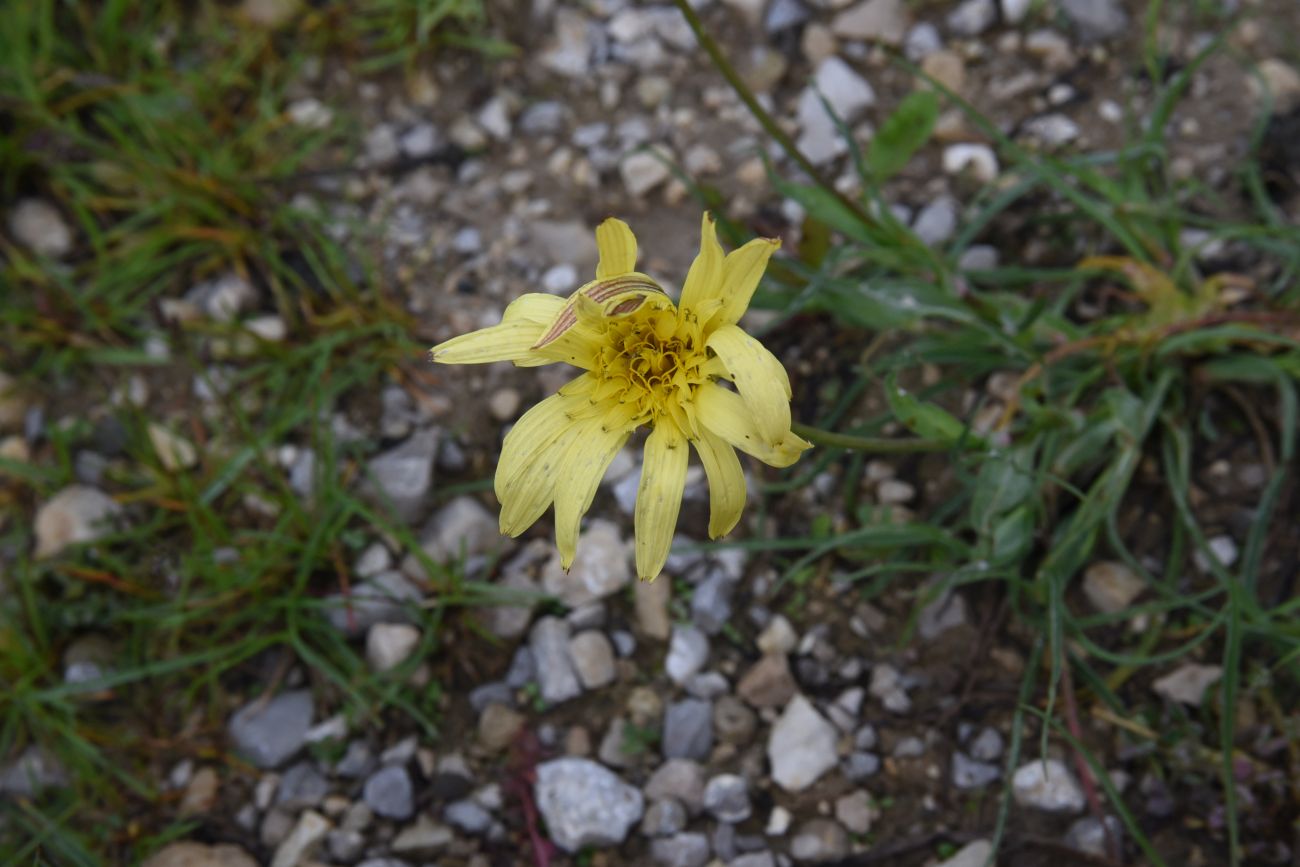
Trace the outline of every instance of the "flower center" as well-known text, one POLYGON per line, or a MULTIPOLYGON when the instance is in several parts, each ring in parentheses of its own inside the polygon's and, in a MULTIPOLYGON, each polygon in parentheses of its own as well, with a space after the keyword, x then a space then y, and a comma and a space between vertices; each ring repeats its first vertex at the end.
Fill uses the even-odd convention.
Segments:
POLYGON ((685 432, 695 390, 709 378, 703 368, 708 359, 698 324, 691 317, 679 320, 676 310, 656 308, 613 319, 605 324, 598 361, 592 371, 597 380, 596 396, 617 416, 617 422, 626 421, 634 426, 655 422, 665 416, 672 418, 685 432))

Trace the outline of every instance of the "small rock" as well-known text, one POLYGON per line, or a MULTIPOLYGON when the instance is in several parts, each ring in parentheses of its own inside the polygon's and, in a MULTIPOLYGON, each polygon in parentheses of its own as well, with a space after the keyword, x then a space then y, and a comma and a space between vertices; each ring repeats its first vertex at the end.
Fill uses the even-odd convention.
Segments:
POLYGON ((39 256, 60 259, 71 253, 73 241, 72 231, 58 210, 52 204, 40 199, 29 198, 21 200, 9 214, 9 228, 17 241, 39 256))
POLYGON ((704 834, 696 832, 684 832, 672 836, 651 840, 651 856, 656 863, 668 867, 702 867, 709 862, 710 848, 708 839, 704 834))
POLYGON ((493 820, 491 813, 472 800, 462 799, 448 804, 443 813, 443 819, 449 824, 467 834, 478 835, 485 833, 491 827, 493 820))
POLYGON ((757 718, 754 712, 736 697, 731 695, 721 695, 713 704, 713 725, 719 739, 726 743, 742 746, 748 744, 757 728, 757 718))
POLYGON ((407 660, 419 645, 421 638, 421 631, 413 625, 397 623, 378 623, 371 627, 367 635, 366 648, 367 661, 373 670, 380 673, 388 671, 399 666, 407 660))
POLYGON ((629 194, 635 198, 641 198, 671 177, 670 161, 671 157, 662 153, 655 153, 650 150, 639 150, 627 155, 619 164, 620 175, 629 194))
POLYGON ((840 13, 832 20, 831 29, 836 36, 845 39, 876 41, 890 45, 901 45, 910 23, 910 16, 902 0, 868 0, 840 13))
POLYGON ((985 840, 976 840, 966 845, 950 858, 941 863, 938 867, 984 867, 988 864, 993 851, 991 843, 985 840))
POLYGON ((265 703, 262 699, 254 700, 232 716, 228 726, 228 733, 237 751, 256 766, 265 769, 273 768, 293 757, 303 746, 314 715, 314 706, 310 692, 306 690, 284 692, 265 703))
POLYGON ((563 131, 570 112, 566 105, 559 101, 545 101, 532 104, 521 113, 519 123, 521 131, 532 135, 545 134, 557 134, 563 131))
POLYGON ((593 28, 587 16, 577 9, 560 7, 556 12, 551 28, 553 39, 543 51, 539 58, 543 66, 561 75, 572 78, 584 78, 589 74, 592 50, 589 31, 593 28))
MULTIPOLYGON (((448 826, 435 822, 422 814, 413 824, 401 830, 393 839, 390 845, 391 850, 394 854, 418 857, 428 857, 450 845, 455 839, 454 832, 448 826)), ((398 862, 405 867, 406 861, 398 862)))
POLYGON ((163 468, 169 472, 174 472, 192 467, 197 463, 198 457, 197 452, 193 444, 162 426, 151 422, 148 427, 148 434, 152 448, 163 468))
POLYGON ((485 103, 479 111, 476 119, 479 125, 495 139, 503 142, 511 139, 512 127, 509 111, 502 96, 494 96, 485 103))
POLYGON ((1080 785, 1064 763, 1058 759, 1033 760, 1017 769, 1012 779, 1013 795, 1019 806, 1057 813, 1080 813, 1086 806, 1086 798, 1080 785))
POLYGON ((971 37, 981 34, 994 24, 997 16, 997 10, 993 0, 964 0, 946 18, 949 29, 958 36, 971 37))
POLYGON ((671 680, 679 685, 683 684, 704 667, 708 659, 710 648, 709 639, 701 630, 693 626, 678 625, 673 630, 668 653, 665 659, 665 670, 671 680))
POLYGON ((956 751, 952 754, 951 763, 951 776, 954 786, 963 790, 975 790, 984 788, 998 780, 1002 774, 998 765, 974 760, 961 751, 956 751))
POLYGON ((810 17, 809 9, 797 0, 772 0, 764 19, 764 28, 769 35, 777 34, 805 23, 810 17))
POLYGON ((1087 41, 1101 41, 1121 36, 1128 30, 1129 22, 1128 17, 1118 0, 1060 0, 1059 5, 1061 10, 1070 21, 1081 38, 1087 41))
POLYGON ((1203 703, 1207 690, 1221 679, 1223 671, 1222 666, 1188 663, 1152 683, 1156 693, 1167 700, 1197 707, 1203 703))
POLYGON ((366 837, 361 832, 350 829, 333 829, 326 835, 326 847, 330 857, 336 861, 350 864, 358 860, 365 849, 366 837))
POLYGON ((937 28, 929 22, 920 22, 908 32, 904 45, 904 52, 907 57, 915 62, 922 61, 931 54, 943 50, 943 40, 937 28))
MULTIPOLYGON (((1220 535, 1210 538, 1207 542, 1210 552, 1218 562, 1226 568, 1233 566, 1237 560, 1239 553, 1236 543, 1232 537, 1225 535, 1220 535)), ((1193 559, 1199 569, 1204 572, 1211 572, 1211 559, 1200 549, 1193 552, 1193 559)))
POLYGON ((953 175, 959 175, 969 172, 970 176, 981 183, 990 183, 998 178, 999 164, 991 147, 981 144, 953 144, 944 149, 942 160, 943 168, 946 173, 953 175))
POLYGON ((924 755, 926 749, 925 742, 917 736, 911 735, 900 738, 895 744, 892 751, 893 758, 907 759, 918 758, 924 755))
POLYGON ((578 286, 578 274, 576 268, 571 263, 562 263, 553 266, 544 272, 541 280, 543 290, 554 295, 567 294, 578 286))
POLYGON ((288 811, 297 811, 317 807, 324 799, 329 792, 329 782, 310 762, 304 761, 296 764, 287 770, 282 776, 276 793, 275 804, 288 811))
POLYGON ((949 240, 956 231, 958 216, 958 202, 950 196, 941 196, 925 206, 919 213, 912 228, 920 240, 930 246, 938 246, 949 240))
POLYGON ((709 702, 696 699, 685 699, 669 705, 665 714, 662 742, 662 753, 666 759, 685 758, 700 760, 707 758, 713 746, 712 707, 709 702))
POLYGON ((788 620, 784 615, 776 614, 771 619, 756 640, 756 647, 765 654, 775 654, 784 655, 793 651, 798 642, 798 636, 788 620))
POLYGON ((644 786, 645 796, 651 799, 660 799, 671 798, 680 802, 692 814, 696 814, 702 809, 705 784, 704 771, 699 763, 686 759, 670 759, 658 768, 644 786))
POLYGON ((1109 856, 1108 836, 1119 842, 1122 838, 1123 826, 1119 819, 1112 815, 1106 815, 1103 822, 1092 816, 1084 817, 1077 820, 1068 828, 1064 840, 1066 845, 1076 850, 1105 858, 1109 856))
POLYGON ((664 837, 677 834, 687 826, 687 815, 684 806, 677 800, 670 798, 664 798, 653 801, 647 809, 641 827, 641 833, 649 837, 664 837))
POLYGON ((641 792, 625 783, 610 771, 594 761, 580 758, 561 758, 539 764, 536 769, 535 799, 551 838, 561 848, 572 854, 585 847, 600 847, 618 845, 625 839, 631 826, 642 818, 645 803, 641 792))
MULTIPOLYGON (((831 57, 818 66, 813 78, 813 85, 840 119, 846 123, 854 122, 865 109, 874 104, 875 94, 870 84, 839 57, 831 57)), ((819 104, 818 109, 825 112, 819 104)))
POLYGON ((188 782, 177 809, 178 815, 182 817, 201 816, 211 811, 216 802, 220 789, 220 779, 215 769, 207 766, 198 770, 188 782))
POLYGON ((610 596, 625 588, 632 580, 628 545, 617 524, 603 519, 595 519, 581 532, 576 556, 568 574, 560 566, 558 554, 547 564, 542 576, 545 591, 558 597, 572 609, 610 596))
POLYGON ((332 826, 327 818, 309 809, 300 815, 297 823, 291 832, 277 848, 269 867, 296 867, 309 858, 312 852, 325 837, 332 826))
POLYGON ((778 654, 768 654, 763 657, 747 671, 737 684, 737 694, 752 706, 759 708, 783 707, 797 691, 797 686, 791 673, 786 656, 778 654))
POLYGON ((1001 757, 1004 747, 1003 737, 997 730, 991 727, 985 727, 971 742, 969 746, 970 755, 976 760, 984 762, 995 762, 1001 757))
POLYGON ((960 594, 949 590, 923 608, 918 618, 917 628, 922 640, 931 641, 947 631, 966 625, 968 621, 965 600, 960 594))
POLYGON ((381 505, 390 505, 400 519, 410 521, 420 515, 433 481, 433 469, 439 435, 437 429, 418 431, 404 443, 379 455, 368 462, 366 479, 362 487, 364 494, 381 505))
POLYGON ((1145 588, 1145 583, 1124 563, 1112 561, 1101 561, 1090 565, 1085 571, 1082 588, 1085 595, 1092 606, 1102 613, 1113 614, 1126 610, 1132 602, 1145 588))
POLYGON ((409 158, 415 160, 421 160, 432 156, 440 144, 440 138, 437 128, 430 122, 421 122, 402 134, 398 140, 398 144, 402 152, 409 158))
POLYGON ((635 608, 638 626, 641 632, 651 638, 662 640, 667 639, 672 629, 672 624, 669 612, 669 603, 671 596, 671 582, 667 577, 661 576, 657 581, 638 581, 635 586, 635 608))
POLYGON ((859 789, 837 799, 835 803, 835 817, 849 832, 856 834, 865 834, 869 832, 873 823, 879 816, 879 812, 874 805, 870 796, 865 790, 859 789))
POLYGON ((363 788, 363 798, 366 805, 376 814, 385 818, 399 820, 409 819, 414 813, 414 791, 412 781, 406 769, 399 765, 387 765, 376 772, 367 779, 363 788))
POLYGON ((529 645, 536 663, 536 673, 542 699, 552 706, 581 695, 582 687, 569 655, 570 628, 566 622, 556 617, 542 617, 531 629, 529 645))
POLYGON ((735 774, 719 774, 708 781, 704 793, 704 808, 719 821, 733 824, 745 821, 752 813, 747 784, 745 778, 735 774))
POLYGON ((39 508, 34 525, 36 540, 35 557, 40 558, 52 557, 71 545, 92 542, 111 531, 110 522, 123 512, 121 506, 100 490, 82 485, 71 485, 63 489, 39 508))
POLYGON ((1025 134, 1037 140, 1049 148, 1061 147, 1077 139, 1080 133, 1080 129, 1077 123, 1065 115, 1057 113, 1052 113, 1033 118, 1025 123, 1022 128, 1025 134))
POLYGON ((791 840, 790 853, 795 860, 818 862, 838 860, 846 857, 849 847, 848 834, 842 826, 830 819, 813 819, 802 825, 791 840))
POLYGON ((478 734, 479 741, 491 752, 500 752, 511 745, 525 725, 526 719, 523 715, 505 705, 493 703, 487 706, 479 717, 478 734))
POLYGON ((243 849, 233 844, 210 845, 187 841, 182 841, 169 844, 142 863, 141 867, 258 867, 258 862, 243 849))
POLYGON ((465 558, 494 552, 503 548, 506 542, 499 531, 497 518, 476 499, 469 496, 460 496, 451 500, 436 512, 425 527, 420 540, 421 550, 436 562, 446 564, 465 558))
POLYGON ((691 599, 691 609, 692 621, 705 632, 711 635, 718 634, 730 620, 732 613, 732 597, 735 585, 728 577, 720 573, 714 573, 696 587, 691 599))
POLYGON ((759 852, 751 852, 732 859, 727 863, 727 867, 777 867, 777 861, 771 852, 767 851, 761 851, 759 852))
POLYGON ((399 571, 386 571, 356 585, 348 596, 336 595, 328 598, 327 616, 332 626, 350 636, 359 636, 379 622, 405 622, 411 619, 410 609, 419 603, 423 597, 421 591, 399 571))
POLYGON ((1000 0, 1001 11, 1004 22, 1009 25, 1019 24, 1027 16, 1035 0, 1000 0))
POLYGON ((68 785, 68 775, 56 758, 39 747, 30 746, 7 766, 0 768, 0 794, 24 798, 34 798, 46 789, 58 788, 68 785))
POLYGON ((498 421, 503 423, 513 420, 517 415, 521 401, 521 397, 517 390, 510 388, 503 388, 494 392, 488 399, 488 408, 494 418, 498 421))
POLYGON ((1249 76, 1248 83, 1257 100, 1263 105, 1265 99, 1265 86, 1268 96, 1272 101, 1272 113, 1278 116, 1288 114, 1300 106, 1300 71, 1276 57, 1262 60, 1256 67, 1264 86, 1253 76, 1249 76))
POLYGON ((773 780, 785 790, 794 792, 803 791, 836 764, 836 732, 831 723, 824 719, 801 694, 792 699, 772 729, 767 748, 773 780))
POLYGON ((569 643, 569 656, 575 671, 583 687, 587 689, 596 689, 612 683, 615 678, 615 666, 612 645, 602 632, 591 630, 573 637, 569 643))

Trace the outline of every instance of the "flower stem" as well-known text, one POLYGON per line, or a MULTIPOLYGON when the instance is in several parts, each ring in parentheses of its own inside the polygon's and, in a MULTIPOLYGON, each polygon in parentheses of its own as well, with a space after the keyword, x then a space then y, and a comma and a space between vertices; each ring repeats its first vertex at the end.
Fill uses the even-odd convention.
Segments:
POLYGON ((765 131, 800 168, 821 188, 832 195, 859 220, 867 227, 879 228, 879 222, 868 214, 860 204, 842 193, 824 178, 813 164, 798 148, 795 142, 763 107, 713 39, 705 29, 697 14, 687 0, 674 0, 676 6, 682 13, 700 45, 708 55, 715 66, 765 131))
POLYGON ((880 454, 902 454, 932 452, 944 452, 952 450, 953 445, 950 441, 935 439, 904 439, 861 437, 825 430, 795 422, 791 426, 792 432, 817 445, 880 454))

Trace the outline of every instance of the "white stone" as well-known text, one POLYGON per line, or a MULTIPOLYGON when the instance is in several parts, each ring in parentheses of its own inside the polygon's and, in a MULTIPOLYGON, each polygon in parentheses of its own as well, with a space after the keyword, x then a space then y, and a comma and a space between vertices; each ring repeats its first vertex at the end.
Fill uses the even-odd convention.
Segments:
POLYGON ((891 45, 900 45, 910 23, 910 16, 902 0, 868 0, 838 14, 831 23, 831 31, 840 38, 880 42, 891 45))
POLYGON ((191 468, 197 463, 197 451, 192 443, 157 423, 150 423, 148 427, 148 436, 153 449, 164 469, 170 472, 191 468))
POLYGON ((1080 135, 1080 129, 1077 123, 1065 115, 1057 113, 1052 113, 1031 119, 1023 125, 1023 132, 1048 147, 1059 147, 1074 141, 1080 135))
POLYGON ((1055 813, 1079 813, 1086 808, 1086 797, 1080 785, 1064 763, 1056 758, 1034 760, 1016 769, 1012 782, 1014 799, 1019 806, 1055 813))
POLYGON ((511 137, 512 127, 510 116, 504 99, 500 96, 494 96, 478 110, 477 121, 480 127, 498 141, 506 141, 511 137))
POLYGON ((942 862, 938 867, 985 867, 992 853, 992 844, 986 840, 977 840, 968 844, 958 851, 950 858, 942 862))
POLYGON ((710 648, 708 637, 698 628, 688 625, 677 625, 673 630, 668 653, 665 659, 665 669, 670 679, 679 685, 683 685, 694 675, 702 670, 708 659, 710 648))
POLYGON ((403 153, 411 159, 423 159, 433 154, 438 145, 438 135, 436 127, 432 123, 424 122, 416 125, 403 134, 399 140, 399 145, 403 153))
POLYGON ((943 153, 942 162, 944 171, 949 174, 960 175, 969 171, 972 177, 983 183, 989 183, 996 179, 999 173, 999 164, 992 148, 983 144, 960 143, 948 146, 943 153))
POLYGON ((409 624, 393 623, 378 623, 371 627, 367 635, 366 649, 367 659, 372 669, 378 672, 386 672, 400 665, 410 657, 420 642, 421 634, 419 629, 409 624))
POLYGON ((552 71, 567 77, 578 78, 588 75, 591 61, 591 47, 588 35, 590 23, 586 15, 568 7, 557 8, 551 29, 554 39, 540 55, 541 64, 552 71))
POLYGON ((58 259, 63 258, 71 251, 73 240, 72 232, 59 211, 51 204, 41 199, 30 198, 21 200, 9 214, 9 228, 17 241, 38 255, 58 259))
POLYGON ((764 833, 769 836, 783 836, 789 829, 793 819, 792 814, 785 808, 778 805, 773 808, 770 814, 764 833))
MULTIPOLYGON (((1232 567, 1237 560, 1239 553, 1235 540, 1225 534, 1208 539, 1207 544, 1215 559, 1226 568, 1232 567)), ((1211 571, 1212 562, 1203 551, 1198 549, 1193 554, 1193 560, 1201 570, 1207 572, 1211 571)))
POLYGON ((570 628, 566 622, 555 617, 540 618, 530 632, 529 645, 536 663, 538 685, 541 696, 548 704, 558 704, 582 694, 582 687, 569 654, 570 628))
POLYGON ((552 266, 543 273, 541 282, 543 290, 549 293, 559 295, 568 293, 577 287, 578 276, 576 268, 571 263, 562 263, 552 266))
POLYGON ((290 104, 287 110, 290 119, 294 124, 308 129, 321 130, 328 128, 333 121, 334 115, 332 110, 318 99, 311 97, 297 100, 290 104))
POLYGON ((587 846, 595 848, 618 845, 625 839, 631 827, 642 818, 645 800, 639 790, 625 783, 616 775, 598 763, 585 758, 560 758, 537 765, 534 794, 538 809, 545 820, 549 837, 561 848, 572 854, 587 846))
POLYGON ((1001 11, 1004 22, 1010 25, 1018 24, 1026 17, 1033 4, 1034 0, 1000 0, 1001 11))
POLYGON ((1181 666, 1169 674, 1153 682, 1153 690, 1165 699, 1192 706, 1201 706, 1208 689, 1221 679, 1223 671, 1221 666, 1189 663, 1181 666))
POLYGON ((325 837, 332 827, 328 819, 312 810, 306 810, 299 818, 297 823, 291 832, 277 848, 269 867, 295 867, 307 861, 312 851, 325 837))
POLYGON ((993 0, 965 0, 948 15, 946 20, 949 28, 957 35, 968 37, 979 35, 993 25, 997 16, 997 10, 993 0))
POLYGON ((83 485, 72 485, 61 490, 40 508, 35 518, 36 558, 43 558, 55 555, 70 545, 94 541, 111 530, 110 521, 122 513, 122 507, 99 489, 83 485))
POLYGON ((788 619, 784 615, 775 614, 756 640, 756 647, 765 654, 772 654, 785 655, 793 651, 798 641, 798 636, 788 619))
POLYGON ((1113 614, 1126 610, 1132 602, 1145 588, 1144 582, 1124 563, 1112 561, 1102 561, 1091 564, 1085 571, 1082 587, 1084 593, 1090 604, 1098 611, 1108 614, 1113 614))
POLYGON ((518 391, 513 388, 507 387, 495 391, 488 400, 488 406, 491 413, 496 420, 503 423, 513 420, 517 415, 522 399, 518 391))
POLYGON ((558 554, 547 564, 542 575, 545 591, 558 597, 569 607, 577 607, 609 596, 621 590, 631 582, 630 547, 623 538, 618 524, 602 519, 593 519, 580 535, 577 553, 568 574, 560 566, 558 554))
POLYGON ((619 171, 625 187, 630 195, 639 198, 645 195, 668 179, 671 173, 666 157, 647 150, 639 150, 625 156, 619 164, 619 171))
POLYGON ((875 94, 870 84, 839 57, 830 57, 819 65, 813 77, 813 84, 839 118, 847 124, 856 120, 864 110, 875 103, 875 94))
POLYGON ((773 780, 786 791, 798 792, 807 788, 835 765, 837 760, 836 745, 837 735, 834 726, 818 713, 807 699, 797 694, 789 703, 772 729, 767 748, 773 780))

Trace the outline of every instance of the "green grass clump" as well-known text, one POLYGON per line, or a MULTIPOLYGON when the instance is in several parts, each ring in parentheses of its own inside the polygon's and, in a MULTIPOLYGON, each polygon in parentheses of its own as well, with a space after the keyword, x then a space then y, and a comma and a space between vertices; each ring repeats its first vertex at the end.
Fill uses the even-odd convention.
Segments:
MULTIPOLYGON (((127 510, 120 530, 93 546, 36 561, 30 526, 10 520, 0 525, 8 566, 0 599, 0 753, 7 759, 34 745, 59 761, 72 785, 35 801, 0 801, 0 861, 7 863, 135 863, 194 824, 175 821, 158 782, 180 758, 211 762, 222 755, 225 723, 239 701, 280 684, 291 661, 302 661, 321 703, 360 723, 394 710, 427 734, 437 730, 438 684, 418 690, 406 684, 414 664, 377 677, 325 617, 325 598, 348 587, 350 563, 380 534, 418 552, 409 528, 354 492, 374 443, 340 438, 334 420, 386 379, 418 389, 403 370, 423 355, 412 323, 372 265, 335 240, 338 227, 302 199, 314 177, 348 162, 358 136, 342 105, 325 125, 295 123, 289 109, 319 51, 331 51, 360 69, 417 61, 422 50, 451 42, 477 45, 484 12, 479 2, 314 4, 277 27, 250 21, 245 8, 213 3, 36 1, 6 8, 0 29, 0 202, 36 195, 54 204, 73 222, 79 245, 63 263, 44 262, 16 245, 0 248, 2 362, 24 389, 84 399, 48 406, 46 440, 31 463, 0 459, 0 497, 29 511, 76 478, 75 454, 88 446, 105 454, 104 484, 127 510), (267 298, 288 332, 284 340, 256 340, 239 322, 173 322, 160 305, 201 282, 233 272, 267 298), (97 684, 64 683, 63 654, 87 635, 108 644, 110 664, 97 684), (194 466, 168 469, 150 441, 149 427, 161 422, 197 447, 194 466), (273 451, 288 442, 316 456, 310 498, 292 489, 273 451), (150 412, 110 395, 132 377, 154 395, 150 412), (195 388, 215 395, 201 414, 195 410, 195 388), (234 356, 218 358, 220 346, 243 345, 234 356)), ((425 632, 424 656, 439 645, 444 610, 473 600, 461 574, 424 560, 439 607, 414 613, 425 632)))
MULTIPOLYGON (((1037 717, 1044 749, 1050 732, 1081 751, 1135 844, 1152 864, 1166 864, 1074 728, 1076 692, 1107 720, 1123 720, 1130 734, 1158 736, 1160 714, 1148 692, 1122 689, 1134 676, 1192 660, 1221 663, 1224 677, 1184 733, 1209 728, 1199 772, 1218 776, 1226 826, 1224 849, 1234 865, 1249 860, 1237 799, 1239 773, 1234 710, 1240 698, 1287 708, 1300 690, 1300 627, 1284 567, 1265 555, 1295 532, 1282 492, 1294 489, 1300 344, 1300 232, 1266 195, 1257 160, 1243 161, 1230 194, 1175 173, 1165 133, 1197 70, 1226 50, 1221 36, 1170 76, 1154 54, 1144 59, 1155 88, 1151 115, 1113 152, 1071 157, 1031 152, 900 56, 893 61, 930 85, 904 99, 863 151, 843 127, 862 194, 846 195, 823 180, 752 98, 711 39, 697 28, 705 47, 764 127, 813 181, 793 182, 771 172, 774 187, 806 210, 800 253, 759 299, 780 315, 770 329, 810 312, 873 334, 845 377, 820 382, 814 430, 800 430, 823 448, 766 490, 777 494, 803 487, 831 466, 841 466, 848 528, 836 533, 790 527, 793 537, 735 543, 776 555, 790 604, 800 607, 816 574, 861 582, 868 598, 904 581, 939 575, 944 580, 918 596, 918 608, 953 587, 1001 583, 1016 634, 1032 636, 1006 769, 1022 761, 1021 722, 1037 717), (932 249, 892 214, 883 189, 927 141, 942 104, 956 105, 1000 153, 1002 177, 975 197, 955 238, 932 249), (1197 469, 1238 443, 1255 450, 1268 472, 1235 564, 1214 557, 1195 497, 1197 469), (946 451, 954 474, 938 504, 900 524, 857 501, 871 451, 946 451), (1075 587, 1088 563, 1119 559, 1141 576, 1149 588, 1139 605, 1113 616, 1086 612, 1075 587), (961 255, 1008 216, 1052 253, 1047 264, 1007 263, 983 272, 962 269, 961 255), (1201 252, 1227 244, 1250 271, 1236 274, 1201 252), (893 442, 877 439, 888 424, 905 428, 918 439, 893 442), (885 408, 863 419, 852 414, 869 393, 885 408), (1162 535, 1153 539, 1144 512, 1163 516, 1162 535), (1192 579, 1193 557, 1205 558, 1209 574, 1192 579), (1135 633, 1118 628, 1137 617, 1148 625, 1135 633), (918 375, 928 365, 938 381, 918 375)), ((995 834, 1003 837, 1010 803, 1004 799, 995 834)))

